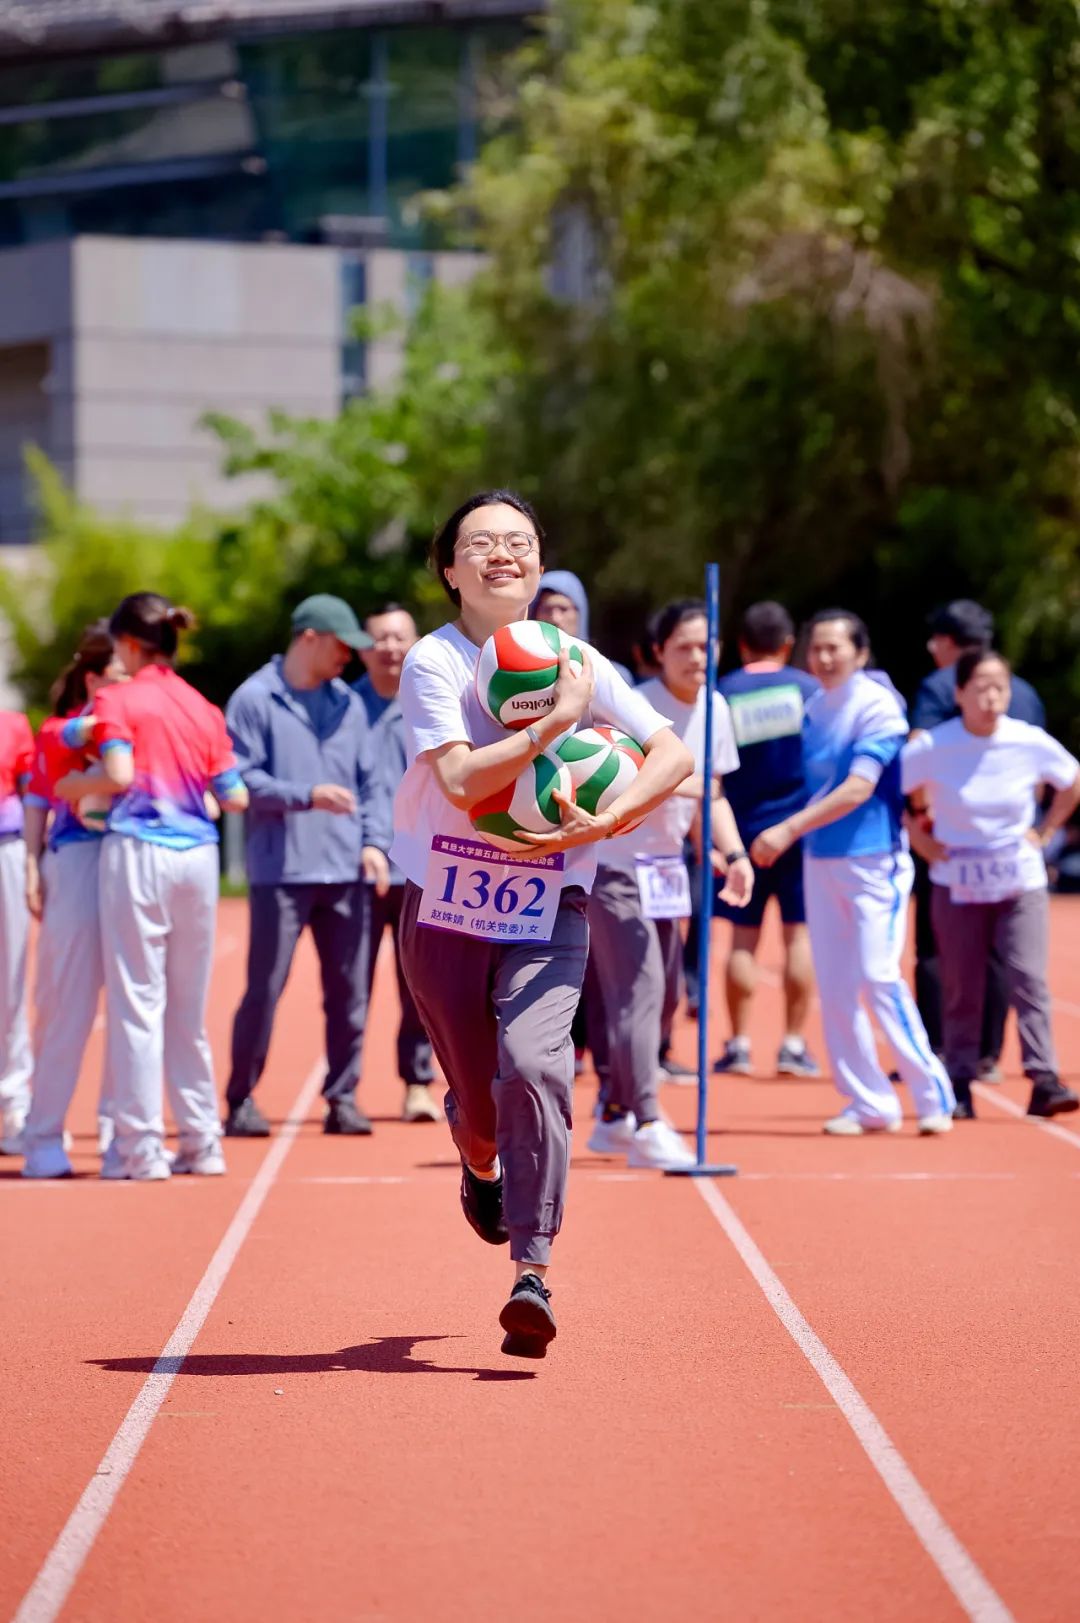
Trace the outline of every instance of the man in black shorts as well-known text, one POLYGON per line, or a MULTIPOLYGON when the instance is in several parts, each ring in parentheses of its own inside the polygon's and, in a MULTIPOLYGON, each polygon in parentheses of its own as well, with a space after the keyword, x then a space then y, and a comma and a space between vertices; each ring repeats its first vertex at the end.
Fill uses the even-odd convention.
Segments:
MULTIPOLYGON (((724 782, 744 847, 749 849, 757 834, 802 808, 806 801, 801 742, 803 704, 818 685, 807 673, 787 667, 794 641, 794 626, 786 609, 776 602, 752 604, 743 617, 739 638, 741 668, 720 679, 719 688, 729 706, 739 753, 740 771, 724 782)), ((784 988, 786 1019, 776 1061, 776 1074, 813 1077, 820 1074, 803 1036, 813 985, 813 969, 804 911, 801 845, 797 843, 769 869, 757 869, 750 904, 739 910, 715 900, 714 914, 733 923, 732 942, 726 966, 725 987, 732 1034, 714 1068, 719 1073, 753 1075, 749 1029, 751 1007, 757 980, 756 958, 764 912, 770 897, 776 897, 782 921, 785 951, 784 988)))

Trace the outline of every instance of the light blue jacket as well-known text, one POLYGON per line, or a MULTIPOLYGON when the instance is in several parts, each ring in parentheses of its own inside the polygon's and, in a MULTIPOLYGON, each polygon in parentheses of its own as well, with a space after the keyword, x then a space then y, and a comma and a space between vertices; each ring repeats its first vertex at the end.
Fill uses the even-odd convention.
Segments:
POLYGON ((360 876, 361 849, 368 844, 388 851, 391 835, 384 796, 376 792, 371 755, 371 731, 364 706, 346 683, 337 679, 328 684, 331 698, 317 731, 306 709, 293 695, 283 676, 281 656, 277 656, 243 683, 230 700, 225 712, 239 767, 251 799, 247 823, 246 860, 249 883, 266 885, 356 882, 360 876), (318 784, 335 784, 355 790, 359 808, 354 816, 311 810, 311 792, 318 784))

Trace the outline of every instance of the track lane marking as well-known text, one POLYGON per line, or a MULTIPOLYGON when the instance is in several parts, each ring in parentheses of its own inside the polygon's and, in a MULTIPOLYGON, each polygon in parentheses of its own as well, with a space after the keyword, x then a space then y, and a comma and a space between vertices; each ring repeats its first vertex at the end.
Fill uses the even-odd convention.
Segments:
POLYGON ((695 1187, 783 1325, 834 1400, 891 1497, 971 1623, 1015 1623, 1011 1613, 947 1523, 845 1371, 812 1328, 724 1196, 706 1179, 695 1180, 695 1187))
POLYGON ((1008 1114, 1035 1126, 1044 1132, 1069 1144, 1075 1149, 1080 1149, 1080 1136, 1059 1125, 1053 1121, 1038 1117, 1028 1116, 1026 1110, 1004 1095, 998 1093, 996 1089, 987 1087, 983 1084, 973 1083, 972 1087, 982 1101, 991 1105, 1008 1114))
POLYGON ((139 1391, 14 1616, 13 1623, 53 1623, 60 1614, 181 1367, 214 1304, 319 1091, 326 1063, 320 1057, 307 1076, 285 1121, 234 1214, 166 1346, 139 1391))

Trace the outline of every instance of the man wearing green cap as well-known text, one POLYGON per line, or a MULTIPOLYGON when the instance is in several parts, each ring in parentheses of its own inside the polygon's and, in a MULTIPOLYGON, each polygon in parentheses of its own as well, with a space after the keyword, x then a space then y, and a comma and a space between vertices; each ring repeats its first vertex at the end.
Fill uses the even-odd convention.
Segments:
POLYGON ((326 1022, 327 1073, 325 1133, 370 1134, 372 1124, 355 1103, 367 997, 363 948, 370 900, 365 880, 380 894, 389 883, 390 803, 372 769, 368 720, 363 704, 341 678, 354 652, 372 645, 349 606, 335 595, 319 594, 303 601, 292 614, 290 646, 242 684, 227 705, 227 718, 239 766, 250 796, 246 852, 251 914, 247 987, 235 1017, 225 1127, 227 1136, 267 1136, 270 1126, 251 1096, 266 1063, 276 1004, 285 986, 299 934, 310 926, 320 963, 326 1022))

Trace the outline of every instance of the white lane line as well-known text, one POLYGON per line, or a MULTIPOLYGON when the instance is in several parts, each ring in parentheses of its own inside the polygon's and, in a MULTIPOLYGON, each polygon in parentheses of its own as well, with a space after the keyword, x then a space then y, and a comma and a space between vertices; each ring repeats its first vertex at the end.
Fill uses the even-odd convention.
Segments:
POLYGON ((972 1623, 1013 1623, 1011 1613, 955 1535, 851 1380, 811 1327, 725 1198, 707 1179, 694 1180, 700 1196, 725 1233, 783 1325, 834 1400, 906 1521, 972 1623))
POLYGON ((51 1623, 58 1617, 140 1451, 164 1401, 212 1307, 270 1191, 320 1088, 325 1062, 320 1058, 306 1078, 283 1126, 268 1151, 171 1336, 128 1411, 14 1617, 13 1623, 51 1623))
POLYGON ((410 1177, 385 1175, 381 1176, 347 1175, 338 1176, 306 1176, 293 1181, 309 1185, 392 1185, 416 1182, 420 1180, 410 1177))
POLYGON ((893 1182, 1012 1181, 1019 1176, 1016 1172, 1008 1171, 895 1171, 891 1172, 815 1171, 762 1171, 764 1172, 740 1172, 740 1182, 755 1181, 816 1181, 893 1182))
POLYGON ((987 1103, 1038 1128, 1044 1132, 1069 1144, 1075 1149, 1080 1149, 1080 1137, 1052 1121, 1037 1117, 1029 1117, 1024 1109, 1006 1096, 1002 1095, 994 1088, 975 1083, 972 1087, 982 1102, 987 1103))

